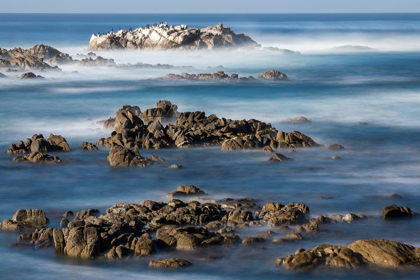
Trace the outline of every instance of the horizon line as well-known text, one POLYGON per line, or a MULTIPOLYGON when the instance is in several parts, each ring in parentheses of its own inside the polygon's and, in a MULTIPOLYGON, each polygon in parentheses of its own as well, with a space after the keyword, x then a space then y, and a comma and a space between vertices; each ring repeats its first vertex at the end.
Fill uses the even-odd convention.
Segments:
POLYGON ((117 13, 109 12, 0 12, 0 14, 134 14, 132 15, 139 14, 251 14, 293 14, 420 14, 420 11, 416 12, 257 12, 253 13, 241 12, 212 12, 208 13, 200 12, 189 12, 185 13, 185 12, 180 13, 174 12, 175 13, 167 12, 144 12, 140 13, 124 12, 115 12, 117 13))

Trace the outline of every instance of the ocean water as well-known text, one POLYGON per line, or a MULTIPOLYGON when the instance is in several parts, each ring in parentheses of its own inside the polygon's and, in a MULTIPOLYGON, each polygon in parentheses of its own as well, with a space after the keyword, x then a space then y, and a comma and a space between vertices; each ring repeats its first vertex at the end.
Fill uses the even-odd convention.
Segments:
MULTIPOLYGON (((48 78, 42 82, 20 81, 12 78, 0 80, 0 191, 0 220, 11 218, 18 208, 38 208, 46 211, 52 226, 57 226, 64 211, 97 208, 102 211, 121 201, 138 203, 145 199, 165 201, 162 196, 184 184, 193 184, 207 192, 213 199, 252 197, 261 205, 266 202, 302 202, 308 205, 314 218, 320 214, 347 213, 366 214, 368 219, 352 223, 321 226, 320 233, 297 243, 280 245, 264 244, 265 250, 240 245, 229 251, 219 248, 187 252, 165 251, 147 258, 112 261, 95 260, 83 261, 65 258, 49 250, 9 247, 19 234, 0 232, 0 266, 3 279, 69 279, 82 278, 101 279, 113 277, 123 279, 201 278, 206 279, 330 279, 378 279, 416 279, 416 272, 399 271, 367 272, 328 272, 300 273, 286 271, 274 264, 277 257, 293 253, 299 248, 310 248, 323 243, 346 245, 361 238, 385 238, 420 246, 420 226, 418 218, 385 223, 380 217, 383 207, 393 204, 408 206, 414 211, 420 212, 420 125, 418 118, 420 103, 420 39, 420 14, 326 14, 212 15, 160 14, 134 15, 0 14, 0 48, 30 47, 36 44, 47 44, 73 55, 85 53, 91 34, 161 22, 203 27, 223 22, 237 32, 244 32, 263 45, 299 51, 301 55, 284 55, 274 52, 188 52, 97 52, 102 56, 115 59, 116 63, 165 63, 177 66, 192 66, 191 73, 217 71, 210 68, 222 65, 226 74, 237 73, 241 76, 256 75, 266 70, 276 69, 288 74, 289 80, 283 83, 244 84, 163 83, 152 79, 170 73, 179 73, 186 70, 91 68, 62 67, 63 73, 36 73, 48 78), (267 164, 268 155, 256 150, 224 152, 219 147, 181 149, 139 150, 144 157, 154 154, 183 165, 184 169, 174 170, 157 165, 145 168, 110 168, 106 159, 108 151, 84 152, 78 149, 82 141, 96 142, 99 138, 108 136, 111 131, 103 131, 96 121, 110 117, 124 104, 137 105, 143 110, 153 107, 158 100, 168 100, 178 105, 179 111, 202 111, 222 117, 237 119, 257 119, 268 122, 282 131, 300 131, 326 147, 299 150, 290 156, 296 161, 285 164, 267 164), (6 151, 9 145, 36 134, 62 134, 69 142, 73 152, 59 155, 65 163, 55 166, 41 166, 14 163, 6 151), (195 265, 186 269, 168 272, 151 270, 147 266, 150 258, 179 256, 191 260, 195 265), (344 45, 358 45, 373 48, 370 52, 338 52, 332 48, 344 45), (304 115, 313 122, 305 124, 284 124, 284 119, 304 115), (345 151, 327 151, 326 146, 336 143, 343 144, 345 151), (333 154, 342 157, 342 161, 331 161, 333 154), (204 262, 202 255, 218 258, 204 262), (395 193, 402 195, 398 200, 389 196, 395 193), (357 124, 366 121, 365 127, 357 124)), ((269 227, 240 229, 240 237, 253 236, 269 227)))

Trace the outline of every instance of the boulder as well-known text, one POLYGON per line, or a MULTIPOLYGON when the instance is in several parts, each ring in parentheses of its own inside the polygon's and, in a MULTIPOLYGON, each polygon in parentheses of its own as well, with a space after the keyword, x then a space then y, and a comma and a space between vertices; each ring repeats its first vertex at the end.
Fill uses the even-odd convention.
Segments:
POLYGON ((87 151, 94 151, 98 150, 98 147, 95 145, 91 143, 87 142, 82 142, 82 144, 81 149, 87 151))
POLYGON ((192 185, 182 185, 184 186, 179 186, 175 192, 169 193, 164 196, 167 197, 171 197, 169 198, 176 197, 182 197, 191 196, 202 195, 206 195, 206 193, 198 188, 192 185))
POLYGON ((419 266, 420 258, 420 248, 416 248, 410 245, 398 242, 388 240, 384 239, 376 239, 372 240, 359 240, 347 246, 349 249, 358 254, 360 254, 367 263, 381 267, 390 268, 394 268, 406 265, 412 265, 419 266))
POLYGON ((276 70, 272 70, 270 71, 266 71, 262 73, 258 76, 258 79, 265 80, 283 80, 287 79, 287 76, 283 73, 280 72, 276 70))
POLYGON ((108 156, 107 159, 109 163, 110 166, 138 166, 143 167, 152 164, 151 160, 146 157, 143 157, 139 154, 137 149, 128 149, 121 146, 114 146, 110 151, 108 156))
POLYGON ((281 257, 277 259, 276 264, 284 266, 287 270, 309 270, 317 268, 326 268, 352 269, 362 266, 363 262, 360 257, 351 250, 345 247, 329 245, 320 245, 311 250, 299 249, 294 255, 290 255, 286 257, 281 257))
POLYGON ((399 218, 405 218, 414 216, 414 214, 409 207, 403 207, 395 205, 390 205, 392 206, 385 207, 382 212, 382 218, 385 220, 387 220, 399 218))
POLYGON ((44 211, 36 209, 19 209, 14 215, 11 220, 4 220, 0 225, 0 229, 6 231, 20 231, 32 229, 37 228, 42 228, 46 226, 48 222, 48 220, 44 211))

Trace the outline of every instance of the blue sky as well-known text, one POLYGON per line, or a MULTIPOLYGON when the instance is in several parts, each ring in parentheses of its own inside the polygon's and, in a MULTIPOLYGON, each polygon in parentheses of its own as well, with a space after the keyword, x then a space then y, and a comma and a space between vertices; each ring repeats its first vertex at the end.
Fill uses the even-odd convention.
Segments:
POLYGON ((420 12, 420 0, 206 0, 204 1, 198 0, 92 0, 0 0, 0 13, 94 13, 358 13, 362 12, 369 13, 379 12, 390 13, 394 12, 398 13, 405 12, 420 12))

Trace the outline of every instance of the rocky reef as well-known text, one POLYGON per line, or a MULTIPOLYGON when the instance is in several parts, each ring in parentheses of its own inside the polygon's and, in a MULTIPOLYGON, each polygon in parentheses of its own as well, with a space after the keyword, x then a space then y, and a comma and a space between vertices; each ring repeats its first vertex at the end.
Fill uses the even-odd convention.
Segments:
MULTIPOLYGON (((261 208, 253 198, 210 200, 204 201, 199 196, 206 193, 193 185, 181 186, 167 197, 171 198, 167 203, 150 200, 145 200, 137 204, 122 202, 111 207, 102 214, 96 209, 81 210, 74 215, 72 211, 65 212, 58 228, 48 227, 49 220, 44 211, 36 209, 19 209, 11 219, 5 219, 0 225, 2 231, 21 232, 16 245, 23 246, 28 245, 37 248, 54 248, 55 252, 72 258, 91 259, 95 258, 108 259, 139 258, 177 251, 203 251, 219 248, 224 248, 236 254, 241 251, 231 249, 243 246, 252 247, 262 243, 281 244, 287 243, 299 246, 299 242, 308 238, 315 238, 321 230, 325 231, 339 222, 351 223, 357 219, 367 218, 366 216, 349 213, 345 215, 333 214, 329 217, 321 215, 316 218, 310 218, 310 211, 308 206, 302 203, 289 203, 285 205, 278 202, 265 203, 261 208), (248 236, 251 227, 267 227, 271 229, 254 236, 248 236), (183 201, 173 197, 179 195, 185 197, 190 197, 190 201, 183 201)), ((370 240, 358 240, 346 246, 323 244, 309 250, 300 248, 292 255, 278 257, 275 264, 289 270, 340 269, 418 268, 420 263, 420 249, 410 245, 385 239, 374 239, 370 240)), ((190 261, 178 258, 152 259, 148 265, 152 268, 174 269, 192 265, 190 261)))
POLYGON ((106 50, 129 49, 160 50, 204 50, 227 49, 236 49, 244 47, 255 47, 259 45, 247 35, 234 33, 229 27, 221 24, 200 29, 196 28, 190 28, 186 25, 172 26, 162 22, 161 24, 142 27, 132 30, 120 30, 117 32, 112 31, 105 34, 92 34, 88 48, 90 50, 106 50))
POLYGON ((272 70, 270 71, 266 71, 260 74, 257 79, 252 76, 244 77, 239 77, 238 74, 231 74, 230 76, 223 71, 219 71, 213 74, 209 73, 191 74, 186 73, 178 74, 168 74, 160 78, 161 80, 170 81, 189 81, 212 82, 243 82, 266 81, 279 81, 287 79, 287 75, 276 70, 272 70))
MULTIPOLYGON (((104 127, 114 129, 110 137, 97 140, 97 146, 103 146, 111 148, 108 160, 112 166, 144 166, 149 164, 151 160, 141 157, 137 150, 141 148, 147 149, 152 148, 157 149, 167 147, 185 148, 195 146, 208 146, 219 145, 224 150, 236 150, 267 147, 274 149, 283 149, 317 147, 321 146, 309 137, 297 131, 291 132, 285 132, 275 129, 269 124, 254 119, 246 120, 235 120, 219 118, 215 115, 206 116, 205 112, 178 112, 178 107, 169 101, 158 101, 155 108, 148 109, 142 113, 139 107, 126 105, 116 112, 115 117, 104 121, 104 127)), ((288 159, 284 156, 281 160, 288 159)))

